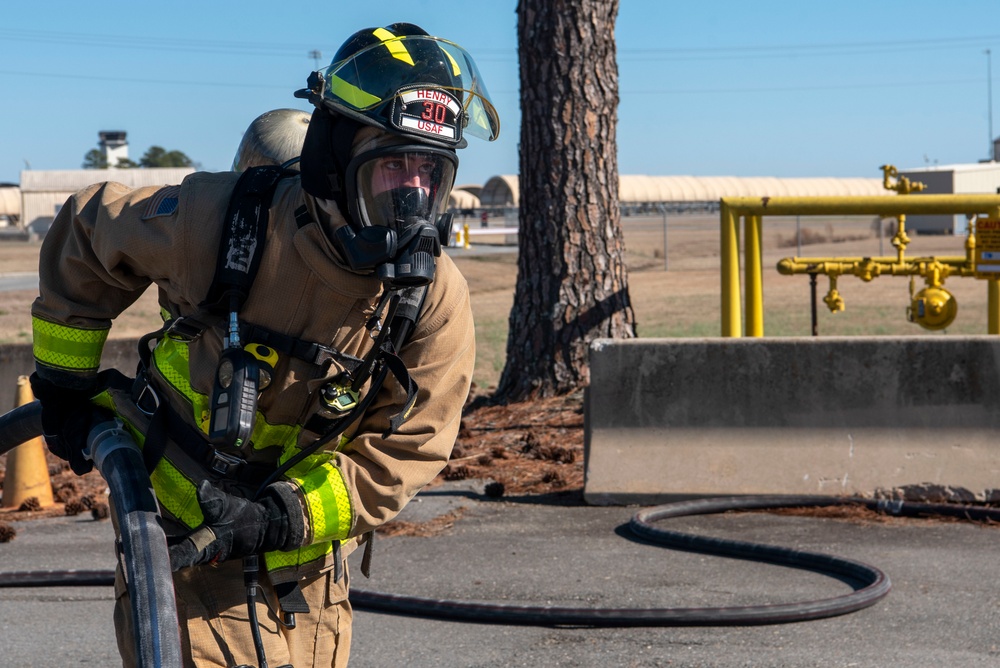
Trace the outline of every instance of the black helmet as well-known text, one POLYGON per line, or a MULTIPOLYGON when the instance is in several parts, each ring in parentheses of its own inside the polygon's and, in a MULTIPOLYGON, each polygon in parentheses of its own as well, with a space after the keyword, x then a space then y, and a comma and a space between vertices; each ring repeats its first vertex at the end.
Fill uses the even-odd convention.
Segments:
POLYGON ((415 24, 396 23, 383 28, 369 28, 354 33, 338 50, 330 66, 309 76, 308 91, 299 91, 298 96, 309 98, 316 107, 393 133, 416 138, 420 142, 455 148, 465 147, 464 135, 469 134, 492 141, 499 135, 499 118, 472 57, 459 45, 429 35, 415 24))
POLYGON ((353 270, 374 270, 388 286, 417 285, 433 280, 434 260, 450 233, 450 217, 444 214, 458 161, 455 149, 466 146, 465 134, 493 141, 499 134, 499 119, 472 58, 462 47, 430 35, 414 24, 400 23, 357 31, 340 48, 330 66, 310 75, 307 89, 295 93, 315 104, 303 147, 300 165, 302 189, 318 199, 335 201, 349 225, 330 231, 332 240, 353 270), (364 129, 370 137, 358 134, 364 129))

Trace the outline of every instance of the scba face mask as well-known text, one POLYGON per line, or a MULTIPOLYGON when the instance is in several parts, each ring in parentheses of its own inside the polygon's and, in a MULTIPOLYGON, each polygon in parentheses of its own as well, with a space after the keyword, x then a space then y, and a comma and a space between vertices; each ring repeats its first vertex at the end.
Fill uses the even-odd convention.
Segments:
POLYGON ((351 224, 338 229, 335 236, 351 268, 357 271, 373 271, 387 287, 406 287, 424 285, 433 281, 436 257, 440 255, 442 245, 447 243, 451 233, 451 215, 445 213, 458 162, 453 150, 420 145, 389 146, 360 154, 348 164, 346 179, 351 224))

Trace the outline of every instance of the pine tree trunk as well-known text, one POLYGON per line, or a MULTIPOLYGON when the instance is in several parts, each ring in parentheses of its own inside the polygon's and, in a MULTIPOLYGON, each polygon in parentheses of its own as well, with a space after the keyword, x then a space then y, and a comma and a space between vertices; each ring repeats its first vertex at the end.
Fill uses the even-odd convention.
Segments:
POLYGON ((629 297, 619 208, 616 128, 619 93, 614 32, 619 0, 520 0, 517 6, 521 88, 519 272, 509 324, 506 364, 494 398, 506 402, 566 393, 589 383, 588 349, 592 339, 635 337, 634 316, 629 297))

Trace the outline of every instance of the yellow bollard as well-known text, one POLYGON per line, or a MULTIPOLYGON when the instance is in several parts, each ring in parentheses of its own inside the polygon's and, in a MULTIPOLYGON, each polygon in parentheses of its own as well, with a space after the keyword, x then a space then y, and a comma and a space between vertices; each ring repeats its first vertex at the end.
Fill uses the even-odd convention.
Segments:
MULTIPOLYGON (((16 447, 7 454, 6 469, 1 508, 17 510, 28 498, 35 497, 41 507, 48 507, 54 505, 53 491, 49 475, 44 445, 41 437, 37 437, 16 447)), ((27 376, 19 376, 18 381, 18 389, 16 407, 32 402, 34 398, 27 376)))
POLYGON ((469 226, 466 222, 463 227, 463 247, 468 250, 470 247, 469 230, 469 226))

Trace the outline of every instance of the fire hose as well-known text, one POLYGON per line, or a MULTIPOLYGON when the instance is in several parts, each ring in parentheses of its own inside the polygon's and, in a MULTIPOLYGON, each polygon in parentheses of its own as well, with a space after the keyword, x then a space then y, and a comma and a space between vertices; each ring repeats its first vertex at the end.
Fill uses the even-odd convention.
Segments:
MULTIPOLYGON (((132 620, 135 631, 136 655, 139 665, 169 668, 182 666, 181 646, 167 542, 161 525, 157 502, 138 446, 118 420, 97 424, 89 433, 86 453, 107 483, 118 526, 120 552, 131 601, 132 620)), ((41 433, 41 405, 36 401, 22 406, 0 417, 0 455, 41 433)), ((66 575, 59 576, 68 584, 114 584, 114 571, 80 573, 78 578, 66 575)))
MULTIPOLYGON (((466 622, 515 625, 614 627, 662 626, 717 626, 778 624, 819 619, 850 613, 871 606, 890 593, 890 579, 878 568, 852 559, 756 543, 682 533, 655 526, 657 522, 673 518, 743 510, 860 505, 879 512, 908 517, 947 516, 977 521, 1000 521, 1000 509, 966 505, 908 502, 847 497, 778 495, 711 498, 672 503, 641 510, 632 517, 628 528, 639 538, 663 547, 804 569, 850 583, 852 592, 827 598, 793 603, 729 607, 667 608, 598 608, 520 605, 424 598, 353 589, 349 600, 356 609, 466 622)), ((122 540, 134 617, 142 622, 136 626, 148 637, 137 640, 147 652, 175 652, 176 614, 168 553, 162 531, 156 521, 156 505, 136 444, 124 447, 121 430, 107 438, 116 448, 101 456, 98 442, 96 464, 109 483, 120 526, 128 530, 130 541, 122 540), (141 596, 132 588, 145 588, 149 596, 141 596)), ((0 573, 0 587, 85 586, 108 586, 114 582, 113 570, 62 570, 0 573)), ((0 417, 0 455, 41 432, 37 404, 29 404, 0 417)), ((180 665, 180 659, 163 653, 163 659, 140 664, 161 666, 180 665)), ((97 428, 90 438, 100 441, 97 428)))

